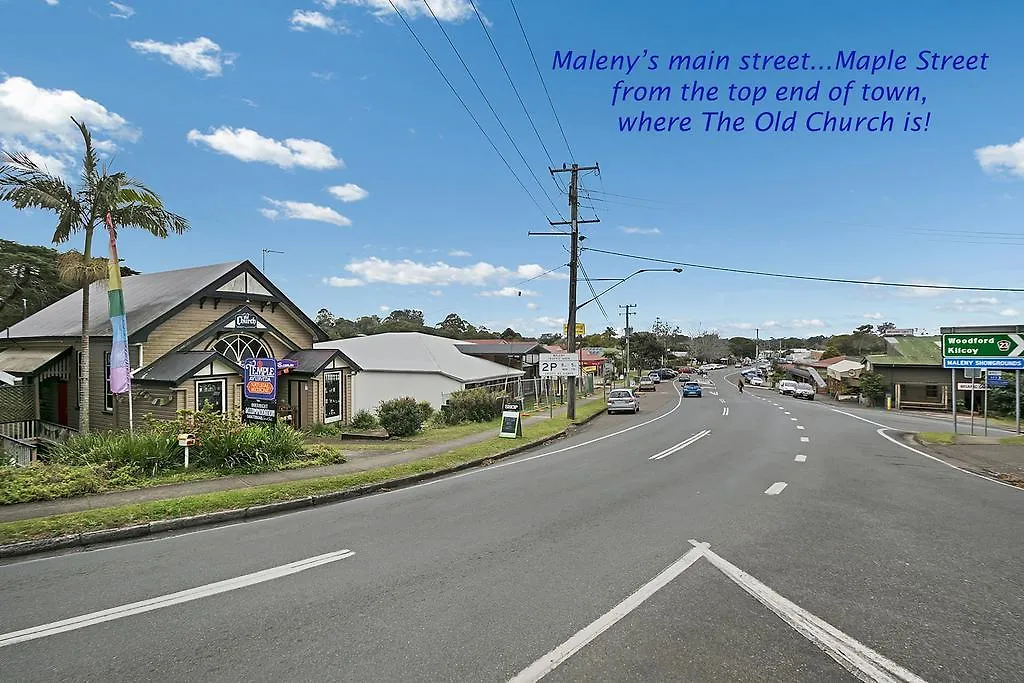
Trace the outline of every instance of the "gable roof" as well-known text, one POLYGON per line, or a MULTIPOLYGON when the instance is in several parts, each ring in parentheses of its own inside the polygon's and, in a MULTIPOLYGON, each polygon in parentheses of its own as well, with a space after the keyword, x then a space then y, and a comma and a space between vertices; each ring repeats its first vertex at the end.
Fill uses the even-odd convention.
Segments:
POLYGON ((487 355, 500 355, 517 356, 538 353, 548 353, 547 348, 536 342, 506 342, 464 343, 457 344, 458 349, 463 353, 476 356, 487 355))
POLYGON ((341 358, 354 369, 361 369, 339 349, 331 348, 319 348, 317 349, 303 349, 291 352, 285 358, 296 361, 297 367, 291 372, 295 373, 315 375, 325 368, 336 356, 341 358))
POLYGON ((464 384, 508 377, 521 377, 523 372, 491 361, 462 353, 459 349, 460 341, 416 332, 392 332, 374 335, 316 343, 315 349, 340 349, 360 370, 378 372, 425 373, 441 374, 464 384))
MULTIPOLYGON (((176 313, 211 289, 220 286, 225 293, 241 294, 236 282, 243 273, 253 280, 257 291, 262 291, 277 299, 321 340, 326 339, 326 335, 321 328, 296 306, 248 260, 244 260, 123 277, 122 283, 130 341, 136 342, 176 313)), ((78 290, 8 328, 0 334, 0 339, 26 338, 77 337, 81 335, 82 291, 78 290)), ((89 336, 108 336, 112 335, 108 309, 106 279, 90 284, 89 336)), ((252 294, 253 299, 268 300, 268 295, 252 294)))
POLYGON ((240 375, 242 371, 238 365, 217 352, 212 351, 192 351, 168 353, 146 367, 133 372, 133 381, 164 383, 177 385, 205 366, 215 363, 221 363, 240 375))
POLYGON ((941 345, 941 337, 886 337, 887 352, 883 354, 868 355, 864 358, 873 366, 913 365, 918 366, 936 366, 941 367, 943 363, 941 345))

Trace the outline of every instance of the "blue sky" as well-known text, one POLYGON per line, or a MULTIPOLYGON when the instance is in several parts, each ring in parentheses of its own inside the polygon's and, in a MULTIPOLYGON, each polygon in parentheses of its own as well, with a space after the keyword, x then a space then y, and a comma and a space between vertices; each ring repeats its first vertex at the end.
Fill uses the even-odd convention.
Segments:
MULTIPOLYGON (((395 2, 530 192, 522 189, 384 0, 101 2, 97 0, 0 0, 0 12, 18 22, 0 44, 0 147, 30 150, 54 169, 74 174, 77 150, 68 115, 84 118, 120 167, 156 188, 169 208, 191 219, 192 233, 163 242, 123 232, 120 253, 136 270, 151 271, 246 258, 259 265, 263 248, 284 251, 267 258, 267 273, 310 315, 323 307, 346 317, 417 307, 434 323, 454 310, 473 322, 535 334, 559 330, 566 310, 566 280, 553 277, 521 281, 567 261, 563 237, 527 237, 566 212, 566 199, 546 172, 549 159, 512 91, 468 0, 431 0, 431 5, 528 163, 524 166, 421 0, 395 2)), ((589 247, 701 264, 852 279, 1002 287, 1021 287, 1024 132, 1020 31, 1024 8, 1014 3, 847 3, 834 8, 811 2, 649 3, 515 1, 575 159, 569 156, 508 0, 475 0, 554 162, 601 163, 601 177, 586 175, 583 217, 600 216, 601 223, 583 228, 589 247), (621 77, 632 85, 762 83, 767 85, 862 82, 920 86, 928 102, 853 105, 837 113, 859 115, 889 109, 901 125, 905 111, 933 112, 927 133, 618 133, 617 115, 638 113, 642 105, 610 107, 611 86, 621 77), (819 73, 566 72, 551 69, 555 49, 600 54, 753 54, 812 54, 812 64, 834 63, 836 50, 907 54, 913 66, 918 51, 990 55, 986 72, 819 73)), ((724 334, 803 335, 844 331, 864 322, 892 321, 901 327, 1024 322, 1024 296, 1004 293, 943 292, 789 281, 687 268, 683 274, 654 273, 637 276, 603 298, 608 319, 592 303, 580 315, 590 329, 621 325, 618 304, 638 303, 636 329, 660 317, 688 330, 715 328, 724 334)), ((53 218, 0 206, 0 235, 23 242, 46 243, 53 218)), ((593 278, 621 277, 652 264, 584 251, 583 264, 593 278)), ((663 115, 697 115, 710 105, 663 101, 646 107, 663 115)), ((794 108, 791 104, 724 103, 731 113, 794 108)), ((829 104, 797 104, 802 115, 829 104)))

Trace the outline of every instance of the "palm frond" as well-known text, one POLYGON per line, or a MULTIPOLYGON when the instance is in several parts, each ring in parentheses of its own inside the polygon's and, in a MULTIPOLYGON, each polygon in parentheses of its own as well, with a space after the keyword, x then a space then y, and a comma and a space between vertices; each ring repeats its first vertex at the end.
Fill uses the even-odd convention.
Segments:
POLYGON ((98 176, 97 171, 97 166, 98 158, 95 149, 93 145, 91 133, 85 124, 72 117, 71 119, 79 129, 83 138, 85 149, 83 156, 82 179, 83 188, 92 188, 98 176))
POLYGON ((58 276, 63 282, 78 285, 86 284, 105 279, 108 273, 108 260, 103 258, 90 258, 87 263, 84 259, 82 253, 76 250, 70 250, 59 255, 56 261, 58 276))
POLYGON ((171 233, 182 234, 191 228, 188 220, 159 206, 142 203, 134 203, 120 206, 110 211, 115 226, 119 229, 126 227, 145 231, 157 237, 165 238, 171 233))

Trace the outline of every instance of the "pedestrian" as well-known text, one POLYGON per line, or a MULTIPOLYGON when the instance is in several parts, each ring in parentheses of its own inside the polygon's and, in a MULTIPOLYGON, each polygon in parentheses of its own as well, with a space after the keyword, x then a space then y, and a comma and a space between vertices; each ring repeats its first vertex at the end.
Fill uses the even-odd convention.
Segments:
POLYGON ((738 387, 739 393, 743 393, 744 382, 743 381, 741 377, 738 381, 738 387))

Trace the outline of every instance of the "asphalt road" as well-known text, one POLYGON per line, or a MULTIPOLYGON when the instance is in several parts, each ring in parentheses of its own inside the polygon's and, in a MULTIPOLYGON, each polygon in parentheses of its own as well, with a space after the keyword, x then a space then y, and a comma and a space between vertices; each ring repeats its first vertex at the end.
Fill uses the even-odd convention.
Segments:
POLYGON ((720 391, 708 386, 702 398, 680 399, 672 383, 645 397, 639 415, 603 416, 573 437, 492 467, 340 504, 175 536, 0 564, 0 678, 13 681, 236 680, 339 681, 510 681, 642 680, 729 681, 1019 681, 1024 673, 1023 492, 957 471, 883 438, 873 416, 750 390, 740 394, 719 375, 720 391))

